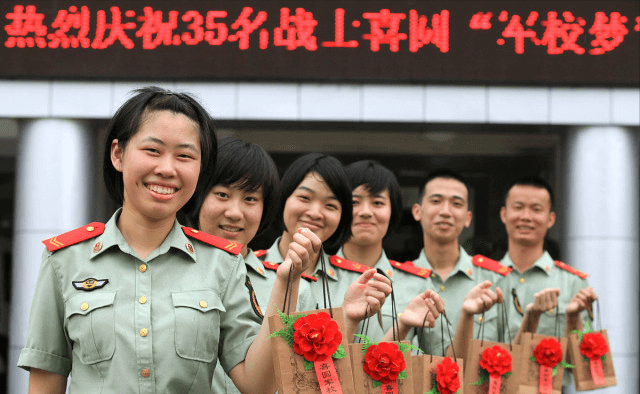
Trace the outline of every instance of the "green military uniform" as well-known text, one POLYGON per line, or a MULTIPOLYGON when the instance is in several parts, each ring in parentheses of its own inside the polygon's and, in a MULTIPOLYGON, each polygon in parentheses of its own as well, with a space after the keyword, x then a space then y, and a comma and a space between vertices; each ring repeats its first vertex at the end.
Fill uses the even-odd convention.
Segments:
MULTIPOLYGON (((116 225, 119 210, 104 227, 104 233, 52 252, 45 250, 34 296, 26 344, 19 357, 18 366, 26 369, 34 367, 66 376, 71 372, 69 393, 99 392, 104 393, 210 393, 213 372, 218 360, 226 372, 244 360, 247 351, 260 329, 260 320, 253 311, 246 292, 238 291, 246 282, 246 268, 238 256, 210 245, 213 236, 182 227, 176 222, 163 243, 143 261, 128 244, 116 225)), ((51 245, 64 244, 62 235, 48 240, 51 245)), ((238 252, 237 244, 216 238, 238 252)), ((87 226, 86 231, 93 232, 93 226, 87 226)))
MULTIPOLYGON (((486 280, 491 281, 493 290, 499 279, 509 271, 506 267, 502 267, 499 263, 483 256, 477 255, 472 258, 461 246, 459 257, 453 270, 445 280, 432 270, 430 281, 431 288, 439 294, 444 301, 446 314, 451 324, 449 328, 453 339, 465 297, 472 288, 486 280)), ((494 306, 483 314, 477 314, 474 318, 474 338, 476 338, 480 324, 484 323, 484 340, 497 341, 501 339, 498 330, 498 307, 494 306)), ((424 330, 422 342, 418 347, 433 354, 442 354, 443 343, 445 348, 451 344, 446 326, 442 337, 439 321, 437 321, 435 329, 424 330)), ((418 258, 412 263, 418 267, 432 269, 423 249, 418 258)), ((411 290, 414 296, 428 289, 425 285, 425 287, 411 290)), ((417 332, 412 341, 417 344, 417 332)))
MULTIPOLYGON (((586 279, 587 275, 568 266, 563 263, 554 261, 547 251, 528 269, 524 272, 520 273, 507 253, 500 263, 512 269, 509 275, 501 279, 499 285, 505 292, 505 296, 508 301, 508 319, 511 336, 515 336, 523 320, 525 307, 534 301, 534 294, 546 288, 560 288, 560 293, 558 299, 558 313, 555 309, 541 314, 537 332, 544 335, 565 336, 566 315, 565 311, 567 306, 575 294, 580 290, 589 286, 586 279), (556 330, 556 320, 559 325, 556 330)), ((568 386, 571 381, 570 374, 566 373, 563 386, 568 386)), ((582 315, 582 319, 589 319, 586 310, 582 315)))

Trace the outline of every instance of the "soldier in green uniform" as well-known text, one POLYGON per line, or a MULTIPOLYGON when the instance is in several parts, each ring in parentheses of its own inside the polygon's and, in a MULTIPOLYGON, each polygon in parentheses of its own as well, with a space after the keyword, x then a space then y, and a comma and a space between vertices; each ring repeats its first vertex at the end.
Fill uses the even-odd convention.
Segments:
MULTIPOLYGON (((508 251, 500 262, 511 269, 510 274, 499 282, 499 286, 512 295, 512 302, 508 304, 509 322, 509 330, 515 334, 521 326, 521 332, 535 332, 546 335, 564 336, 573 330, 582 329, 582 318, 588 318, 588 311, 597 296, 586 280, 587 275, 559 261, 555 261, 544 248, 544 242, 547 231, 555 224, 555 214, 553 210, 553 191, 549 184, 539 177, 524 177, 513 182, 507 190, 503 206, 500 212, 501 219, 505 226, 508 237, 508 251), (556 321, 559 326, 556 330, 556 321)), ((566 373, 565 386, 570 383, 570 375, 566 373)))
MULTIPOLYGON (((26 344, 19 357, 18 366, 30 371, 29 393, 64 393, 70 371, 69 393, 209 393, 214 369, 218 361, 244 394, 275 392, 275 381, 268 343, 268 326, 261 326, 246 292, 237 291, 246 283, 246 269, 238 254, 241 248, 238 244, 180 225, 176 218, 177 212, 193 204, 200 174, 211 172, 217 150, 213 122, 205 110, 189 96, 154 88, 140 90, 118 110, 109 125, 103 164, 104 179, 109 193, 122 206, 106 224, 94 223, 47 240, 33 301, 26 344)), ((290 250, 273 287, 274 300, 280 300, 285 290, 289 266, 294 265, 294 282, 309 263, 308 256, 321 247, 301 234, 295 241, 303 249, 300 254, 290 250)), ((266 309, 274 312, 277 304, 271 301, 266 309)))
POLYGON ((276 269, 283 260, 293 235, 299 228, 306 227, 316 234, 323 242, 324 250, 313 258, 313 264, 303 274, 303 278, 300 283, 297 310, 313 310, 328 307, 330 302, 333 307, 343 305, 348 338, 356 331, 358 323, 364 319, 366 314, 371 315, 377 313, 385 298, 391 292, 390 282, 386 277, 362 265, 349 262, 328 253, 336 251, 349 236, 352 215, 351 204, 351 191, 341 163, 333 157, 318 153, 311 153, 301 157, 292 163, 282 177, 277 219, 282 229, 282 234, 268 250, 256 252, 264 264, 247 270, 260 302, 266 297, 272 286, 276 269), (322 282, 323 277, 328 283, 328 293, 323 289, 322 282), (320 261, 324 259, 325 263, 324 268, 320 261))

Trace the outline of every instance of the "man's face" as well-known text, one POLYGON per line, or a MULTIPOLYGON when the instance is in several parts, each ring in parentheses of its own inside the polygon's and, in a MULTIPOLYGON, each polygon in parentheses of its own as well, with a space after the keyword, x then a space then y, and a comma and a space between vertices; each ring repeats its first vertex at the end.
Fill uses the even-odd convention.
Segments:
POLYGON ((515 185, 510 190, 507 197, 505 206, 501 208, 500 217, 505 226, 510 242, 526 246, 534 246, 541 245, 549 228, 553 226, 555 222, 555 213, 551 211, 551 206, 550 195, 546 189, 534 186, 524 185, 515 185))
POLYGON ((415 220, 420 222, 425 237, 441 244, 456 242, 463 229, 470 225, 472 214, 468 209, 468 191, 464 184, 458 180, 447 178, 436 178, 425 184, 425 193, 420 204, 413 204, 412 213, 415 220))

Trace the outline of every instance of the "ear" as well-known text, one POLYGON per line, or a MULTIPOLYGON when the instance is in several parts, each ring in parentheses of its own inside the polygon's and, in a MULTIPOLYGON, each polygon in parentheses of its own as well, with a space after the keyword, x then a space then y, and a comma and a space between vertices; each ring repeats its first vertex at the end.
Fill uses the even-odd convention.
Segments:
POLYGON ((549 220, 547 229, 550 229, 554 225, 556 220, 556 216, 555 212, 551 211, 549 215, 549 220))
POLYGON ((506 224, 506 207, 502 206, 500 210, 500 217, 503 224, 506 224))
POLYGON ((115 139, 112 141, 110 153, 112 163, 115 169, 119 172, 123 172, 123 160, 124 152, 119 146, 118 141, 119 140, 115 139))
POLYGON ((468 228, 470 225, 472 218, 472 211, 468 211, 468 216, 465 222, 465 228, 468 228))
POLYGON ((414 220, 419 222, 421 217, 421 208, 420 204, 417 204, 417 203, 412 206, 412 213, 414 220))

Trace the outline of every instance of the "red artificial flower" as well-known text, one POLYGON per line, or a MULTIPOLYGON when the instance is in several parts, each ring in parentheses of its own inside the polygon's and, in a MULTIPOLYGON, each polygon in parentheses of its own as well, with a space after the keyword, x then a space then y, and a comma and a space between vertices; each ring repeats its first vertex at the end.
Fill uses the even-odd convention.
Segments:
POLYGON ((305 317, 301 317, 296 320, 293 326, 294 330, 294 339, 293 348, 296 353, 303 356, 307 360, 312 362, 317 361, 321 361, 335 353, 342 340, 342 335, 339 330, 338 324, 332 320, 329 314, 325 312, 320 312, 316 314, 311 314, 305 317))
POLYGON ((482 352, 480 366, 488 372, 490 376, 500 376, 509 372, 512 370, 512 358, 507 350, 497 345, 486 349, 482 352))
POLYGON ((542 366, 552 368, 562 361, 562 351, 561 344, 558 340, 551 338, 545 338, 540 341, 534 350, 533 354, 537 362, 542 366))
POLYGON ((443 394, 453 394, 457 392, 460 387, 459 370, 458 364, 452 361, 450 357, 446 357, 437 365, 436 372, 436 380, 438 393, 443 394))
POLYGON ((580 346, 580 350, 581 354, 591 360, 595 360, 599 359, 607 353, 609 349, 607 343, 607 341, 601 333, 592 333, 584 334, 583 339, 580 346))
POLYGON ((396 380, 398 376, 406 367, 404 356, 396 344, 386 342, 382 342, 377 345, 371 345, 367 350, 363 367, 364 371, 374 380, 379 381, 384 384, 389 383, 396 380))

